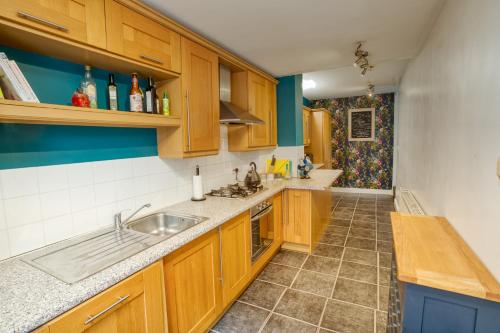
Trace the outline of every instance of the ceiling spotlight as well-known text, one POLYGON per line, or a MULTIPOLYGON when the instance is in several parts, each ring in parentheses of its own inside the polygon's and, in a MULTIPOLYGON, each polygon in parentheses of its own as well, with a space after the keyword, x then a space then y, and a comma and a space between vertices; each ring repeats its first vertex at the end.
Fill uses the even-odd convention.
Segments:
POLYGON ((374 93, 374 85, 371 83, 369 83, 367 91, 367 95, 370 97, 373 97, 374 93))
POLYGON ((316 86, 316 82, 313 80, 303 80, 302 82, 302 86, 303 90, 314 89, 316 86))

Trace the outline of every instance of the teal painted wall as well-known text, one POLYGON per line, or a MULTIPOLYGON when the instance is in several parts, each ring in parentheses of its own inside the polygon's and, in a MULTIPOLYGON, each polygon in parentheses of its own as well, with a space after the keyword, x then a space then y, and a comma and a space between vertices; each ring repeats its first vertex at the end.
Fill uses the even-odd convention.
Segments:
MULTIPOLYGON (((0 169, 70 163, 157 155, 156 129, 114 128, 67 126, 7 124, 0 124, 0 169)), ((6 53, 9 58, 16 61, 42 103, 70 105, 71 97, 74 91, 79 85, 84 70, 82 65, 76 64, 7 47, 0 45, 0 51, 6 53)), ((119 110, 129 110, 128 93, 130 83, 130 76, 115 73, 119 97, 119 110)), ((105 94, 109 72, 98 69, 93 69, 92 73, 97 85, 99 108, 106 108, 106 99, 105 94)), ((141 80, 140 84, 144 86, 145 81, 141 80)))
POLYGON ((278 146, 298 146, 303 145, 303 132, 302 109, 303 102, 302 87, 302 74, 290 76, 282 77, 278 79, 277 92, 278 139, 278 146))
POLYGON ((303 105, 309 107, 311 106, 311 101, 305 97, 303 97, 303 105))

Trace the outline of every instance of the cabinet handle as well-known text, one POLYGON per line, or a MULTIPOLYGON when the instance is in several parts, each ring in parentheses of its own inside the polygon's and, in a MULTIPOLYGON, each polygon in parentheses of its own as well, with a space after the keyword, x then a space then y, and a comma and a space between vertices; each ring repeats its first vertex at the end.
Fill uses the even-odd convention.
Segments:
POLYGON ((187 125, 188 143, 188 151, 191 151, 191 147, 190 128, 190 103, 189 94, 189 90, 187 90, 186 93, 186 100, 187 118, 187 125))
POLYGON ((220 275, 221 273, 220 278, 221 284, 224 285, 224 277, 223 268, 222 249, 222 230, 220 226, 219 227, 219 253, 220 275))
POLYGON ((84 325, 88 325, 89 324, 93 321, 106 313, 115 307, 122 303, 129 298, 130 295, 128 295, 121 297, 123 296, 118 297, 118 300, 109 306, 98 313, 94 315, 89 315, 88 319, 86 321, 85 319, 84 325))
POLYGON ((141 58, 145 60, 153 62, 159 64, 159 65, 163 65, 164 64, 163 61, 159 60, 159 59, 151 57, 144 55, 141 54, 140 57, 141 58))
POLYGON ((57 24, 39 17, 30 14, 22 11, 18 11, 18 16, 25 19, 38 23, 42 24, 49 27, 65 32, 68 32, 69 30, 67 27, 57 24))

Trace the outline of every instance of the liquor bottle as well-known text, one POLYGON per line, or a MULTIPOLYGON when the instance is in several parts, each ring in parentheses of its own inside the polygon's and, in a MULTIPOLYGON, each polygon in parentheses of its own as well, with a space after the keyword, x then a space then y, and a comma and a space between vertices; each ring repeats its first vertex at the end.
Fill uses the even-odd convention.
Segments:
POLYGON ((145 99, 145 108, 147 113, 151 113, 155 114, 158 113, 156 105, 156 89, 154 83, 153 77, 149 77, 148 80, 148 85, 146 90, 145 99))
POLYGON ((168 93, 165 91, 163 94, 162 102, 163 106, 162 111, 163 115, 168 116, 170 116, 169 101, 168 93))
POLYGON ((97 100, 97 93, 96 84, 91 74, 91 67, 87 65, 85 67, 85 72, 84 77, 81 82, 81 86, 82 90, 88 97, 90 101, 90 107, 92 108, 96 108, 98 107, 97 100))
POLYGON ((110 110, 118 110, 118 102, 117 87, 115 83, 115 79, 113 74, 109 74, 108 86, 107 88, 108 108, 110 110))
POLYGON ((141 91, 139 87, 137 73, 133 73, 131 74, 132 78, 132 83, 129 95, 130 101, 130 111, 135 112, 142 112, 143 108, 143 104, 141 91))

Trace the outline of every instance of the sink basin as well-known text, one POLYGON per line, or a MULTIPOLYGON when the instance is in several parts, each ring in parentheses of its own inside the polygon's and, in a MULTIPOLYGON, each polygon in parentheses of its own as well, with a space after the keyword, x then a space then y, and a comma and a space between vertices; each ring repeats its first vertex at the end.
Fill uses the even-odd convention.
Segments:
POLYGON ((165 212, 160 212, 158 213, 152 214, 138 219, 131 222, 127 225, 127 228, 139 232, 157 236, 167 237, 172 236, 208 219, 209 218, 189 215, 173 214, 165 212))

